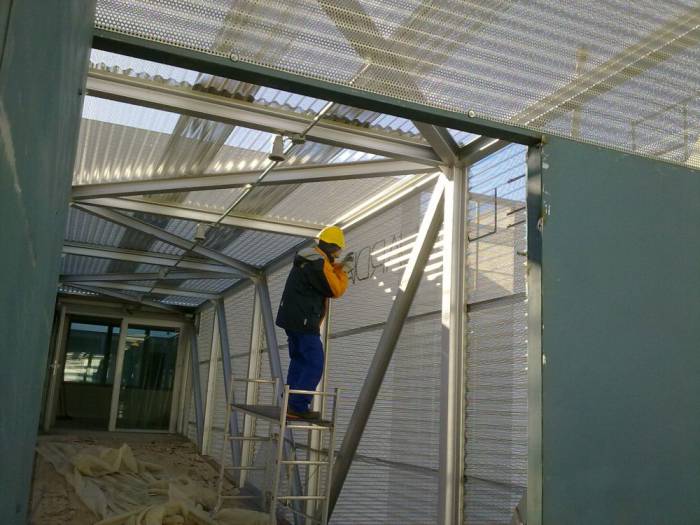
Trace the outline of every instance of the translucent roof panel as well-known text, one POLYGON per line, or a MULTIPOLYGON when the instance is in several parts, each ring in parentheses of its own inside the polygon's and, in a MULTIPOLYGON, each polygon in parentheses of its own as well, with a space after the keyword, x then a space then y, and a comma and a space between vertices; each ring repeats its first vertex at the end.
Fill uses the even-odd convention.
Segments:
MULTIPOLYGON (((108 247, 135 250, 146 250, 158 253, 176 255, 183 254, 183 250, 162 242, 152 236, 132 229, 128 229, 90 214, 70 207, 66 229, 65 240, 70 241, 108 247)), ((135 216, 141 220, 160 226, 164 225, 164 220, 158 217, 139 214, 135 216)))
POLYGON ((166 155, 173 131, 180 116, 176 114, 88 96, 85 101, 74 174, 74 184, 89 184, 141 179, 163 176, 161 162, 166 155))
POLYGON ((305 183, 301 185, 279 186, 282 191, 287 191, 288 195, 274 206, 267 213, 268 217, 297 222, 308 222, 316 224, 329 224, 335 221, 339 216, 361 204, 371 197, 403 179, 403 177, 385 177, 379 178, 334 181, 330 182, 305 183))
POLYGON ((98 258, 79 256, 69 254, 61 256, 60 274, 97 274, 107 272, 109 265, 109 259, 98 258))
POLYGON ((185 307, 195 308, 206 302, 206 299, 202 299, 190 297, 185 297, 172 295, 170 296, 165 296, 153 297, 152 300, 157 300, 162 303, 166 305, 178 306, 185 307))
POLYGON ((280 255, 293 248, 306 240, 302 238, 272 233, 251 231, 241 231, 226 248, 220 250, 225 254, 235 257, 245 262, 258 266, 264 266, 280 255))
POLYGON ((427 106, 465 114, 471 111, 484 118, 672 160, 695 163, 695 156, 666 143, 670 137, 695 145, 700 124, 700 115, 692 109, 700 81, 698 28, 700 8, 696 0, 615 0, 596 2, 550 0, 486 3, 463 0, 355 2, 350 10, 345 4, 310 0, 277 3, 242 0, 233 3, 171 0, 98 0, 96 23, 98 27, 212 54, 270 68, 427 106), (634 137, 633 123, 645 112, 669 107, 667 116, 648 126, 645 137, 634 137), (673 117, 677 111, 686 111, 683 121, 673 117))

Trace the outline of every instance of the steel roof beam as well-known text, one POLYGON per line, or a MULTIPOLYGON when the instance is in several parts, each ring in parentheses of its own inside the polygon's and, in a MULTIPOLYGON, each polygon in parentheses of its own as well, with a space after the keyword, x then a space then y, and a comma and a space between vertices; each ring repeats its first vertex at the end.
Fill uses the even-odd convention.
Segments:
MULTIPOLYGON (((157 203, 156 202, 136 199, 106 198, 79 201, 79 203, 93 206, 152 214, 192 221, 206 223, 216 223, 221 217, 221 213, 211 212, 183 206, 157 203)), ((220 224, 232 227, 281 234, 302 237, 315 238, 322 226, 314 227, 285 222, 258 216, 228 215, 221 220, 220 224)))
POLYGON ((459 162, 459 158, 460 148, 449 132, 446 128, 424 123, 422 122, 412 121, 422 135, 428 142, 436 153, 446 165, 453 166, 459 162))
POLYGON ((481 137, 462 147, 459 152, 459 158, 461 163, 465 165, 470 166, 511 144, 509 141, 495 139, 488 137, 481 137))
POLYGON ((69 284, 70 287, 80 289, 120 300, 151 307, 170 312, 183 313, 180 309, 163 304, 157 301, 132 296, 128 294, 124 294, 114 290, 107 290, 100 287, 87 285, 82 283, 76 284, 69 284))
POLYGON ((241 272, 247 277, 256 278, 259 274, 259 269, 251 265, 202 246, 191 240, 178 236, 160 228, 110 209, 97 206, 72 203, 74 207, 103 219, 152 236, 158 239, 188 252, 192 252, 233 268, 241 272))
MULTIPOLYGON (((260 171, 250 171, 210 175, 152 179, 79 185, 74 185, 72 189, 73 200, 123 196, 196 191, 243 187, 256 182, 260 175, 260 171)), ((276 168, 257 184, 261 186, 318 182, 365 178, 389 177, 424 173, 434 171, 436 167, 405 160, 382 160, 352 163, 300 166, 276 168)))
POLYGON ((59 280, 67 282, 109 282, 132 281, 173 280, 208 279, 225 279, 229 280, 239 278, 237 274, 218 273, 197 271, 172 271, 164 275, 159 272, 110 273, 84 274, 64 274, 59 277, 59 280))
MULTIPOLYGON (((283 112, 252 103, 203 92, 183 89, 116 74, 90 70, 86 86, 89 95, 157 109, 274 133, 300 134, 305 131, 310 121, 306 116, 283 112)), ((308 140, 338 147, 363 151, 387 157, 410 160, 433 166, 441 162, 431 148, 416 141, 366 128, 322 120, 305 134, 308 140)))
POLYGON ((66 255, 72 255, 105 259, 167 267, 177 266, 182 269, 227 274, 230 278, 245 277, 238 271, 234 270, 227 266, 212 263, 205 260, 201 261, 184 257, 178 264, 179 257, 174 255, 134 250, 128 250, 121 248, 86 244, 66 241, 61 252, 66 255))
MULTIPOLYGON (((75 283, 75 286, 92 287, 103 289, 130 291, 139 293, 170 296, 169 295, 185 297, 199 298, 205 300, 214 300, 218 298, 218 294, 203 292, 195 290, 160 286, 153 287, 133 284, 98 281, 88 281, 86 282, 75 283)), ((74 286, 74 283, 69 281, 61 281, 62 284, 69 286, 74 286)))

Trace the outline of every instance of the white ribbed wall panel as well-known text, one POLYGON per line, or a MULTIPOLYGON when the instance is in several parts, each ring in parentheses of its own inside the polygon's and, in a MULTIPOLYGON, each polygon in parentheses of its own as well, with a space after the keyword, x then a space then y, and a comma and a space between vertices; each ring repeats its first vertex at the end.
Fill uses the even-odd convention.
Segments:
POLYGON ((465 521, 471 525, 509 525, 514 510, 527 488, 527 311, 525 261, 526 238, 525 215, 525 147, 513 145, 479 163, 470 171, 469 234, 473 240, 469 243, 467 256, 468 270, 467 291, 469 304, 466 369, 467 385, 465 492, 465 521), (494 189, 499 199, 494 204, 494 189))
MULTIPOLYGON (((202 397, 203 411, 206 411, 206 394, 208 381, 209 361, 213 336, 214 320, 214 311, 212 307, 206 306, 200 313, 198 332, 196 337, 198 350, 199 364, 191 363, 191 366, 196 366, 200 377, 200 383, 202 391, 202 397)), ((192 386, 192 382, 189 380, 190 390, 188 394, 190 400, 189 405, 187 423, 187 437, 193 441, 196 441, 196 420, 193 397, 192 386)))

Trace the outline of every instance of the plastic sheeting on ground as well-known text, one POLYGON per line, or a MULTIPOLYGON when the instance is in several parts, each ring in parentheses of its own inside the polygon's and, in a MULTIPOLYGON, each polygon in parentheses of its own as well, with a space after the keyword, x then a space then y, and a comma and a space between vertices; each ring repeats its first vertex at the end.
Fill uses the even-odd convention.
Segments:
POLYGON ((216 505, 216 495, 214 491, 200 486, 185 476, 171 477, 163 466, 137 460, 129 446, 125 444, 117 449, 94 447, 80 448, 68 443, 45 442, 38 445, 37 452, 59 472, 75 490, 81 500, 102 519, 98 525, 259 525, 268 524, 269 515, 245 509, 223 509, 212 517, 208 511, 216 505))

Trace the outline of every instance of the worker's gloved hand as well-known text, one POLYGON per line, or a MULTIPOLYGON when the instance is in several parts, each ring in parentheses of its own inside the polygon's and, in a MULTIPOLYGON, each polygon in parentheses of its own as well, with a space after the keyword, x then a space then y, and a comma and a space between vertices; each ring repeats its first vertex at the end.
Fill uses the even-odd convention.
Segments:
POLYGON ((354 264, 355 255, 353 252, 349 252, 351 253, 346 254, 344 258, 342 259, 341 264, 343 268, 346 272, 349 272, 352 268, 353 270, 354 264))

